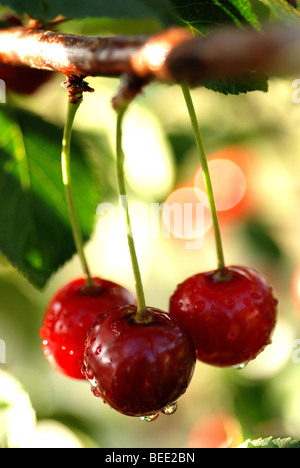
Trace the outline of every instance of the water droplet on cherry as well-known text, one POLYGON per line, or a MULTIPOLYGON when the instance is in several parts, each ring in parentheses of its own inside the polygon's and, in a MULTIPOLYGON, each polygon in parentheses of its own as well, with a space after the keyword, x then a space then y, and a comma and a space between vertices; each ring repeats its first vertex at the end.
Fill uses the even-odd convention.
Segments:
POLYGON ((244 362, 233 366, 231 367, 236 370, 241 370, 245 368, 247 366, 248 362, 244 362))
POLYGON ((178 406, 177 402, 173 402, 175 403, 169 405, 162 410, 162 414, 163 413, 166 415, 171 415, 175 413, 178 407, 178 406))
POLYGON ((154 421, 159 417, 160 413, 157 413, 155 414, 143 416, 142 416, 139 418, 143 421, 150 422, 154 421))
POLYGON ((94 387, 91 387, 91 391, 95 397, 99 398, 100 396, 101 398, 101 394, 99 390, 96 386, 92 386, 94 387))

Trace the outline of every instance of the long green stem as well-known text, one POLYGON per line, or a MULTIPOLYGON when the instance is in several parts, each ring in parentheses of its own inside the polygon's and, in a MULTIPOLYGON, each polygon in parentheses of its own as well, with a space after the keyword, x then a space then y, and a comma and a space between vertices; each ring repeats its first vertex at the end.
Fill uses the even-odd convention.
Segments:
POLYGON ((116 142, 117 173, 119 192, 123 209, 126 217, 127 233, 127 237, 129 250, 135 282, 135 286, 137 299, 137 312, 136 321, 144 322, 146 315, 146 306, 144 293, 140 271, 133 236, 128 206, 124 172, 124 166, 125 158, 122 145, 123 133, 123 122, 126 111, 126 107, 122 107, 117 110, 116 142))
POLYGON ((204 146, 195 110, 194 106, 188 85, 187 86, 184 82, 181 86, 187 107, 191 122, 197 146, 199 153, 200 161, 202 168, 208 198, 211 212, 214 230, 215 239, 218 263, 218 269, 222 270, 225 268, 225 264, 224 255, 220 230, 216 208, 211 180, 208 165, 204 146))
POLYGON ((70 163, 71 155, 71 138, 73 125, 76 113, 80 105, 80 102, 75 104, 68 101, 67 115, 64 129, 61 156, 61 161, 63 181, 65 188, 66 198, 72 229, 74 241, 86 278, 86 283, 88 287, 92 287, 93 284, 92 279, 84 252, 83 247, 83 240, 78 219, 76 213, 72 191, 71 184, 71 167, 70 163))

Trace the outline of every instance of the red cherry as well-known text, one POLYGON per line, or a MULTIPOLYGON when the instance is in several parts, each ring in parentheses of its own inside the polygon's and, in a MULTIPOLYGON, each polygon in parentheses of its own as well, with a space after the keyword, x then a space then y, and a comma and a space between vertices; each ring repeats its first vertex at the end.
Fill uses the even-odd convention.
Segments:
POLYGON ((114 308, 109 314, 102 314, 89 333, 86 346, 84 362, 85 373, 92 385, 92 390, 95 396, 102 397, 104 401, 117 411, 128 416, 154 417, 160 412, 171 413, 176 409, 176 401, 186 390, 192 377, 196 360, 194 346, 190 334, 165 312, 152 308, 147 308, 147 320, 144 324, 136 321, 137 307, 128 306, 114 308))
POLYGON ((112 282, 98 278, 93 278, 93 289, 87 288, 85 279, 81 278, 68 283, 57 292, 48 305, 40 332, 42 339, 42 348, 46 357, 54 369, 70 377, 78 379, 86 379, 81 371, 83 363, 84 349, 88 331, 96 321, 99 315, 106 312, 116 305, 134 304, 135 300, 131 293, 121 286, 112 282))
POLYGON ((264 277, 252 269, 238 266, 226 267, 225 272, 218 270, 197 274, 189 278, 179 285, 170 300, 170 315, 182 323, 192 335, 196 347, 197 359, 209 364, 223 367, 230 366, 241 366, 253 359, 271 342, 271 336, 275 326, 278 300, 273 296, 273 290, 264 277))

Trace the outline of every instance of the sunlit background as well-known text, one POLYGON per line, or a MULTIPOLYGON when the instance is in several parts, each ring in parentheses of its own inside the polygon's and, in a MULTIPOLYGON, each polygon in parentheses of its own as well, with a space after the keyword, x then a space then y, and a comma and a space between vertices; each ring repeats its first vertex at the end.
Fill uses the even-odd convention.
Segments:
MULTIPOLYGON (((171 416, 162 415, 155 421, 150 423, 118 414, 92 395, 88 382, 76 381, 55 373, 44 358, 40 344, 39 330, 46 305, 57 288, 67 281, 83 274, 77 256, 56 274, 43 292, 37 291, 2 259, 0 266, 0 338, 5 344, 5 363, 0 364, 0 423, 8 425, 9 444, 27 447, 219 447, 236 446, 246 438, 274 435, 300 438, 300 351, 300 283, 300 104, 292 101, 294 77, 284 80, 271 80, 269 93, 256 92, 238 96, 226 96, 201 88, 192 92, 207 153, 220 221, 226 263, 254 267, 269 278, 279 299, 279 319, 272 343, 257 359, 241 370, 215 368, 198 362, 192 382, 186 394, 180 399, 177 412, 171 416), (8 402, 5 412, 1 411, 1 401, 8 402)), ((167 310, 170 296, 178 283, 195 273, 216 268, 216 256, 211 219, 199 160, 181 90, 178 86, 151 85, 130 109, 124 131, 124 147, 126 155, 126 172, 133 228, 147 302, 151 306, 167 310), (194 224, 186 231, 178 229, 178 219, 164 225, 163 202, 190 203, 195 207, 199 200, 203 207, 203 224, 200 235, 194 224), (161 226, 153 226, 152 203, 160 205, 161 226)), ((96 93, 86 95, 75 122, 76 129, 106 139, 113 157, 101 160, 105 178, 95 215, 95 227, 92 239, 85 248, 92 273, 120 283, 133 291, 134 285, 123 220, 119 214, 116 198, 114 155, 115 115, 111 108, 111 99, 119 85, 118 79, 89 79, 96 93), (117 209, 104 213, 101 203, 113 203, 117 209)), ((62 126, 66 110, 65 92, 60 85, 61 77, 57 76, 32 98, 15 98, 19 104, 62 126)), ((101 149, 95 157, 102 158, 101 149)))

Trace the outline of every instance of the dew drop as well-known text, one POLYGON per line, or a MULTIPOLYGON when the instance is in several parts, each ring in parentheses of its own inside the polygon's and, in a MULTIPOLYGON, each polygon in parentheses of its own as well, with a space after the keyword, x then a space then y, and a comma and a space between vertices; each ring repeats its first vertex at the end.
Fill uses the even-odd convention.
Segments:
POLYGON ((99 398, 101 395, 100 391, 99 390, 96 386, 92 386, 94 387, 91 387, 91 391, 95 397, 99 398))
POLYGON ((87 377, 86 374, 86 367, 84 363, 81 368, 81 374, 86 378, 87 377))
POLYGON ((92 381, 94 378, 94 376, 93 371, 89 370, 89 368, 85 366, 82 369, 83 376, 84 374, 88 380, 92 381))
POLYGON ((151 415, 142 416, 139 418, 143 421, 150 422, 155 421, 158 417, 160 413, 156 413, 151 415))
POLYGON ((162 411, 165 415, 171 415, 175 413, 178 407, 178 406, 177 402, 175 402, 165 407, 162 411))
POLYGON ((245 368, 248 363, 249 362, 245 362, 232 366, 233 369, 237 370, 241 370, 245 368))

